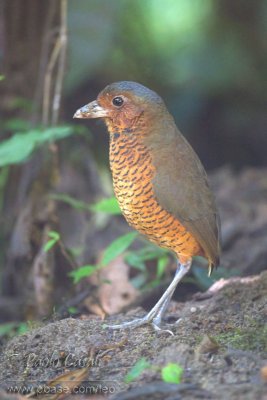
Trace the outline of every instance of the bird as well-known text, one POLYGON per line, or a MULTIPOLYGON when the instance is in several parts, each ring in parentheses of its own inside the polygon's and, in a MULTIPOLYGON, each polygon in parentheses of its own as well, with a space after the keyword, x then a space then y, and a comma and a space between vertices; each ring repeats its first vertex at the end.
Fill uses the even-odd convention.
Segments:
POLYGON ((177 257, 177 268, 173 280, 156 304, 144 317, 114 325, 108 325, 112 329, 134 328, 147 324, 151 324, 156 331, 162 331, 163 317, 178 283, 189 272, 194 256, 202 256, 208 260, 209 275, 219 264, 220 252, 220 220, 214 196, 210 188, 205 170, 196 153, 177 127, 162 98, 155 92, 139 83, 130 81, 120 81, 108 85, 98 94, 97 99, 78 109, 72 118, 87 119, 102 118, 109 132, 109 159, 114 191, 123 215, 129 224, 156 245, 170 250, 177 257))

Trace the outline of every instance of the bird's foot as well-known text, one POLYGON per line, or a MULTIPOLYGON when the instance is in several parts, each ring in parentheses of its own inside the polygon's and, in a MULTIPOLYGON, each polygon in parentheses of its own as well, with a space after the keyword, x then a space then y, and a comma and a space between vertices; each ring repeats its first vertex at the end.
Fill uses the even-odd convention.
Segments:
POLYGON ((149 313, 142 318, 135 319, 135 320, 116 325, 105 326, 114 329, 130 329, 149 324, 153 327, 155 331, 160 332, 165 332, 169 334, 175 336, 171 330, 165 330, 160 327, 162 320, 162 318, 169 304, 171 298, 175 289, 177 284, 182 278, 189 270, 191 265, 191 259, 188 263, 184 264, 179 264, 174 278, 173 280, 162 296, 156 304, 150 311, 149 313))
POLYGON ((152 319, 148 319, 148 315, 146 315, 146 316, 142 318, 138 318, 132 321, 121 323, 123 324, 111 325, 106 325, 108 328, 116 330, 119 329, 134 329, 134 328, 146 325, 151 325, 156 332, 163 333, 167 333, 173 336, 174 336, 174 333, 170 330, 161 328, 160 325, 161 320, 158 320, 160 319, 156 317, 152 319))

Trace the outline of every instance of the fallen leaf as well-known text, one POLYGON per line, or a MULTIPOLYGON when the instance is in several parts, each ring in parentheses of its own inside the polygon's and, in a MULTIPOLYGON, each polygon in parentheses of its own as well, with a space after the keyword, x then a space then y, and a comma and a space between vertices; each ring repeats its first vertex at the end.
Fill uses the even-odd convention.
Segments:
POLYGON ((53 400, 62 399, 67 397, 72 394, 74 389, 79 387, 79 385, 87 378, 89 367, 73 370, 62 374, 51 380, 41 387, 38 387, 35 392, 28 396, 30 398, 34 397, 38 394, 38 399, 53 400))
POLYGON ((129 280, 129 266, 124 261, 123 256, 119 256, 106 267, 100 270, 98 274, 96 274, 89 279, 91 283, 99 287, 97 294, 97 297, 99 301, 99 305, 91 300, 93 299, 85 300, 85 305, 92 311, 98 315, 104 316, 103 312, 110 315, 120 312, 122 308, 132 303, 138 297, 138 292, 132 285, 129 280))
POLYGON ((200 343, 197 347, 195 351, 197 358, 199 358, 200 354, 213 354, 217 352, 219 348, 219 345, 216 340, 208 335, 204 335, 200 343))

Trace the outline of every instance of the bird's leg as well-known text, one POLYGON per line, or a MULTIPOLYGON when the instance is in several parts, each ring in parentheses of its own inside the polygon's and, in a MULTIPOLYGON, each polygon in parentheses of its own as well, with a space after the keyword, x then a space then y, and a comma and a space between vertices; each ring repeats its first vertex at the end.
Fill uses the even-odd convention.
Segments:
MULTIPOLYGON (((176 286, 175 286, 172 291, 161 306, 160 307, 156 315, 153 319, 153 325, 156 330, 160 330, 159 326, 160 327, 162 320, 164 314, 167 309, 174 292, 176 288, 176 286)), ((180 269, 180 264, 178 260, 177 264, 177 268, 176 271, 175 276, 179 273, 180 269)), ((156 306, 158 304, 157 302, 156 306)))
MULTIPOLYGON (((109 325, 108 327, 112 329, 116 329, 133 328, 147 324, 151 323, 153 327, 157 330, 161 330, 160 325, 163 316, 168 306, 172 296, 175 290, 177 285, 181 280, 188 272, 191 266, 192 260, 190 259, 187 263, 183 264, 178 263, 176 273, 171 283, 162 296, 156 304, 150 311, 147 315, 142 318, 135 319, 135 320, 116 325, 109 325)), ((171 330, 167 332, 172 333, 171 330)))

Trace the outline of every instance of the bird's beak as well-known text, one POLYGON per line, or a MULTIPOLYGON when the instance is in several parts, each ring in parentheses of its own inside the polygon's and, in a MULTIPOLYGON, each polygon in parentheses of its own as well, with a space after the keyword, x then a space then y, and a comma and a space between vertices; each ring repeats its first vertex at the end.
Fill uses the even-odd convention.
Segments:
POLYGON ((108 111, 109 110, 105 109, 98 104, 97 100, 96 100, 82 107, 76 111, 73 117, 74 118, 86 118, 84 119, 97 118, 108 117, 108 111))

